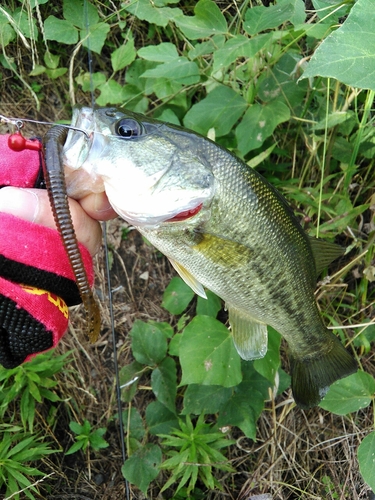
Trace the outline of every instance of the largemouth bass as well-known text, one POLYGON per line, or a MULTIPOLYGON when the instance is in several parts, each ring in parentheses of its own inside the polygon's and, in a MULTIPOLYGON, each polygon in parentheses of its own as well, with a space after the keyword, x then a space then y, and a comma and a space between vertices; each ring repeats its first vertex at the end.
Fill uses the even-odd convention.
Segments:
POLYGON ((197 294, 205 297, 205 286, 225 301, 234 343, 241 357, 247 361, 264 356, 267 349, 267 324, 279 331, 286 340, 290 351, 293 396, 297 404, 305 408, 317 405, 333 382, 356 371, 357 365, 338 339, 323 323, 314 296, 317 274, 343 251, 338 246, 307 237, 284 198, 270 183, 230 152, 204 137, 176 126, 165 124, 138 114, 113 108, 81 108, 74 111, 72 125, 85 130, 90 138, 70 130, 63 153, 69 196, 80 197, 89 192, 105 191, 115 211, 135 227, 157 248, 168 257, 178 272, 197 294))

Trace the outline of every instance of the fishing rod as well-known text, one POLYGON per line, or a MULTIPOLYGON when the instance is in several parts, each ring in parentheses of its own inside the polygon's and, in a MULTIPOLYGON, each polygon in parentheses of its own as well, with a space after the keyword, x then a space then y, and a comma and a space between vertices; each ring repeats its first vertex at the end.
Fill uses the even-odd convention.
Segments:
MULTIPOLYGON (((107 234, 107 223, 102 221, 103 237, 105 252, 105 261, 107 282, 107 286, 109 302, 110 322, 112 342, 115 379, 117 405, 118 409, 118 417, 122 459, 124 465, 126 461, 127 455, 125 445, 125 439, 123 417, 122 412, 121 391, 117 351, 117 347, 113 307, 113 299, 111 282, 109 256, 107 234)), ((93 68, 92 53, 90 45, 88 6, 88 1, 84 0, 83 6, 87 40, 87 52, 90 81, 91 104, 93 109, 95 107, 95 97, 93 79, 93 68)), ((130 489, 128 480, 125 478, 126 500, 130 500, 130 489)))

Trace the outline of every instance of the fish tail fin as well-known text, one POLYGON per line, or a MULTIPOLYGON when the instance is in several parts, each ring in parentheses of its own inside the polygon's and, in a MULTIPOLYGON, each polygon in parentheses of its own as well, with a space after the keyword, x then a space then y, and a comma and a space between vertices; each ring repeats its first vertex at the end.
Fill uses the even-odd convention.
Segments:
POLYGON ((332 383, 357 371, 358 367, 356 362, 344 347, 338 338, 329 331, 329 340, 330 348, 324 352, 320 352, 312 356, 306 357, 291 356, 292 390, 294 399, 298 406, 305 409, 318 405, 327 392, 329 387, 332 383))

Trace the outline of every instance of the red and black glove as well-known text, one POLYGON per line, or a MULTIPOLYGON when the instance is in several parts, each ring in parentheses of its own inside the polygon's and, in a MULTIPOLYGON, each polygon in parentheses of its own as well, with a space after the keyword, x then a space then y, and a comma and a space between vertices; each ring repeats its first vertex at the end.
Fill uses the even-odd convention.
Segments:
MULTIPOLYGON (((56 346, 68 328, 68 306, 79 304, 81 300, 72 270, 60 237, 57 231, 16 217, 5 213, 0 213, 0 364, 7 368, 13 368, 28 360, 38 353, 56 346)), ((37 188, 45 188, 42 171, 41 152, 36 145, 35 149, 24 149, 18 152, 10 148, 8 141, 14 139, 14 135, 0 135, 0 188, 7 186, 37 188)), ((89 252, 84 246, 79 245, 90 283, 94 280, 92 259, 89 252)))

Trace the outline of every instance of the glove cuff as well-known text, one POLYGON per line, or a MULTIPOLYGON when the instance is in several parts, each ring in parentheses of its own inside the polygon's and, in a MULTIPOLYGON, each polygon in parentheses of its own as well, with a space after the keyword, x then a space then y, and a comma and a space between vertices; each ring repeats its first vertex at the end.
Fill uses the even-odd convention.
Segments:
POLYGON ((68 327, 68 308, 66 304, 61 298, 46 291, 34 287, 22 285, 0 278, 0 363, 6 368, 13 368, 30 359, 36 354, 56 346, 68 327))

